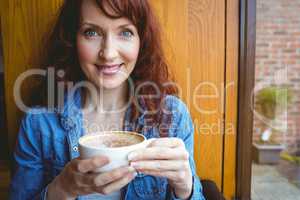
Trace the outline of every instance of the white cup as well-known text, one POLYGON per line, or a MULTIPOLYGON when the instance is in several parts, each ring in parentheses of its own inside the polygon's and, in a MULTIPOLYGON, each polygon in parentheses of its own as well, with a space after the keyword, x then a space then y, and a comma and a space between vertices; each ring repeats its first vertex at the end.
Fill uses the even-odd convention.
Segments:
POLYGON ((96 168, 95 172, 104 172, 113 170, 122 166, 129 166, 128 155, 131 152, 139 149, 144 148, 150 143, 150 140, 147 140, 145 136, 141 134, 135 133, 137 132, 121 131, 103 131, 105 132, 101 132, 95 133, 91 135, 86 135, 79 138, 79 146, 80 158, 85 159, 90 158, 101 155, 108 157, 109 161, 109 163, 100 168, 96 168), (132 145, 126 146, 116 147, 96 146, 92 146, 87 144, 87 140, 93 140, 100 139, 105 135, 110 135, 115 133, 120 134, 130 134, 140 138, 141 140, 140 142, 132 145))

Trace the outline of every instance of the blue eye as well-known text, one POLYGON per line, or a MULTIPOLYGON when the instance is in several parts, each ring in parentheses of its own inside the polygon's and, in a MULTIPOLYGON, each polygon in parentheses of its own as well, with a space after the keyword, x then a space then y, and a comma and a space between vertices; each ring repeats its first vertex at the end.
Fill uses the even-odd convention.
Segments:
POLYGON ((85 31, 84 30, 84 35, 88 37, 94 37, 98 35, 98 33, 96 31, 89 29, 85 31))
POLYGON ((131 37, 134 35, 132 31, 128 30, 124 30, 126 31, 122 31, 121 34, 122 37, 130 38, 131 37))

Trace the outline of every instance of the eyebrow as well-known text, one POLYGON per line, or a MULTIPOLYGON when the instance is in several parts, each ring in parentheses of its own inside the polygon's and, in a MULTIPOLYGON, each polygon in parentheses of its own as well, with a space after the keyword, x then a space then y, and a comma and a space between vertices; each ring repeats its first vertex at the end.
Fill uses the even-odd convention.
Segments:
MULTIPOLYGON (((79 25, 83 26, 81 25, 87 25, 97 28, 102 28, 96 24, 95 24, 88 22, 84 22, 79 25)), ((117 27, 118 29, 123 28, 130 26, 133 26, 133 24, 129 23, 125 24, 123 24, 117 27)))

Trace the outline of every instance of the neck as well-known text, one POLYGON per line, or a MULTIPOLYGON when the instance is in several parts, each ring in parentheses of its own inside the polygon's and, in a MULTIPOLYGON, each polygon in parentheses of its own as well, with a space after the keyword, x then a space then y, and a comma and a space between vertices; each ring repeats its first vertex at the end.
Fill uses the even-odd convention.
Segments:
POLYGON ((128 101, 128 86, 126 82, 119 87, 111 89, 99 88, 98 89, 96 93, 97 94, 91 94, 91 92, 87 92, 86 95, 86 99, 85 103, 84 108, 89 110, 89 111, 101 113, 114 112, 120 112, 124 111, 125 108, 126 110, 126 105, 128 101))

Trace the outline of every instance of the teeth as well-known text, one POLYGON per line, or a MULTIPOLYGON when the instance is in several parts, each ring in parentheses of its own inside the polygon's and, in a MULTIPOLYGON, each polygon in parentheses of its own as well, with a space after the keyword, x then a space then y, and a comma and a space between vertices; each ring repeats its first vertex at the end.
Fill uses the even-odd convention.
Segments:
POLYGON ((122 65, 114 65, 116 66, 103 67, 97 68, 101 71, 100 72, 106 75, 112 75, 118 72, 121 66, 122 65))

